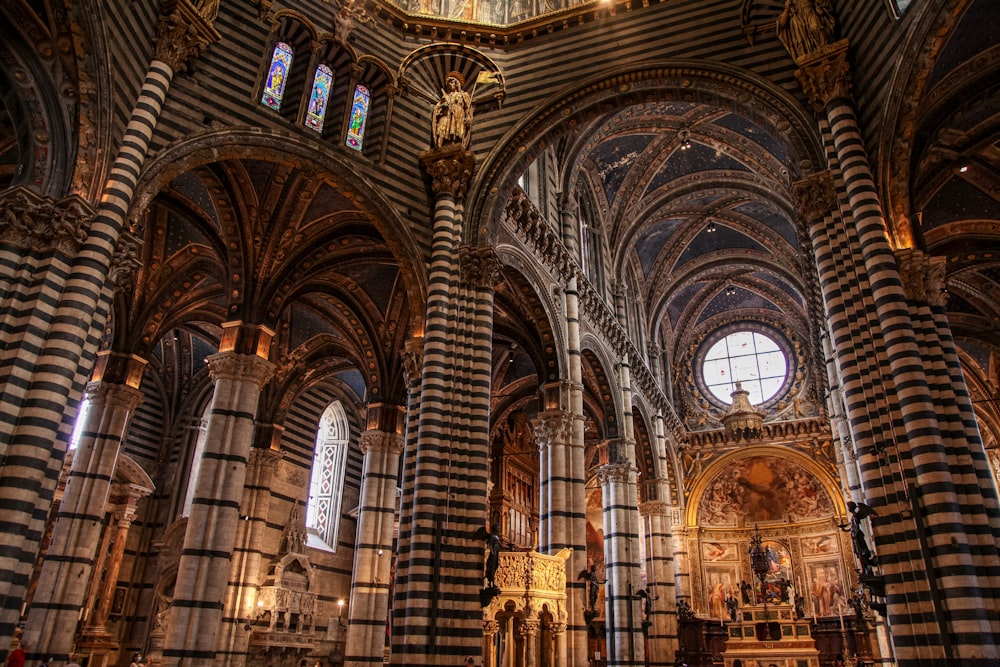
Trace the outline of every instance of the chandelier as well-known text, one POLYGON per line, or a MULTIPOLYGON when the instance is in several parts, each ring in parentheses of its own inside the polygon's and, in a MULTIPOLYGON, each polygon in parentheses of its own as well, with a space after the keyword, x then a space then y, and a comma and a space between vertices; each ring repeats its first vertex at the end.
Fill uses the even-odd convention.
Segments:
POLYGON ((730 439, 738 441, 748 441, 758 439, 762 434, 763 419, 762 414, 753 407, 749 400, 749 392, 743 389, 740 382, 735 382, 735 390, 731 393, 732 403, 731 409, 721 418, 730 439))

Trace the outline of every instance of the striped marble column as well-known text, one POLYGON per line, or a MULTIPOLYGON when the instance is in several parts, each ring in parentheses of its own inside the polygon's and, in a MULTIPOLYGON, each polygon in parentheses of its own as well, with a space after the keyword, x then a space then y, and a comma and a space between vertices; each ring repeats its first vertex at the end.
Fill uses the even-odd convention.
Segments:
MULTIPOLYGON (((379 430, 368 430, 361 435, 360 446, 364 455, 360 504, 351 588, 346 646, 345 665, 351 667, 382 664, 386 639, 385 631, 389 608, 391 558, 399 464, 404 442, 402 433, 379 430)), ((371 424, 371 411, 376 408, 369 407, 369 420, 371 424)))
POLYGON ((261 581, 264 541, 267 531, 273 479, 283 455, 280 444, 283 428, 275 424, 258 424, 255 434, 255 446, 250 449, 247 465, 246 481, 240 506, 243 512, 238 523, 227 592, 224 601, 224 609, 216 660, 220 667, 244 665, 247 659, 250 635, 244 626, 257 622, 257 591, 261 581))
MULTIPOLYGON (((579 280, 586 280, 574 270, 566 278, 564 293, 564 312, 566 328, 568 411, 573 418, 565 450, 566 496, 561 499, 569 536, 564 546, 574 550, 565 568, 569 574, 566 588, 568 614, 565 641, 568 665, 586 664, 590 658, 585 613, 587 606, 586 584, 574 575, 587 569, 586 540, 586 483, 584 403, 583 393, 579 280)), ((576 266, 580 266, 580 231, 579 208, 571 193, 560 193, 557 200, 561 225, 561 238, 576 266)))
MULTIPOLYGON (((242 499, 260 392, 274 372, 274 364, 255 354, 242 354, 231 349, 208 357, 209 370, 215 385, 209 416, 205 443, 195 487, 195 492, 182 548, 163 653, 164 666, 209 667, 215 665, 228 578, 240 520, 242 499)), ((270 333, 260 328, 258 344, 242 343, 236 349, 269 350, 270 333)), ((223 349, 228 347, 224 328, 223 349)), ((238 337, 247 332, 233 332, 238 337)))
POLYGON ((91 383, 87 388, 85 399, 90 405, 59 509, 33 601, 28 613, 24 636, 40 653, 53 656, 69 656, 77 624, 91 577, 104 524, 109 495, 121 445, 131 413, 142 399, 142 392, 135 387, 102 381, 91 383))
POLYGON ((421 402, 414 463, 412 506, 403 508, 409 534, 400 538, 408 547, 398 555, 396 613, 393 627, 392 664, 433 665, 459 663, 464 655, 482 651, 483 624, 479 592, 483 584, 484 540, 488 507, 486 494, 488 469, 493 307, 493 288, 500 276, 500 262, 492 248, 461 247, 463 212, 460 202, 474 165, 472 154, 456 146, 426 153, 423 163, 431 177, 435 200, 420 396, 421 402))
MULTIPOLYGON (((602 485, 605 547, 605 615, 607 631, 607 665, 645 665, 644 639, 641 627, 642 613, 636 593, 641 589, 639 567, 638 503, 635 466, 629 462, 612 462, 601 467, 597 472, 602 485)), ((628 448, 631 443, 623 439, 616 443, 619 450, 628 448)))
MULTIPOLYGON (((865 499, 880 513, 872 521, 881 574, 884 578, 893 644, 898 665, 996 664, 1000 657, 1000 616, 995 611, 995 601, 1000 598, 996 536, 1000 524, 994 491, 981 488, 973 465, 963 466, 980 447, 964 425, 964 410, 957 395, 966 393, 962 379, 941 370, 941 349, 934 319, 918 296, 904 287, 900 266, 889 245, 888 233, 858 122, 849 93, 850 77, 844 41, 799 61, 798 78, 815 105, 824 112, 857 240, 852 250, 861 258, 864 277, 869 284, 877 366, 873 373, 854 374, 860 363, 873 363, 869 354, 855 346, 871 344, 856 338, 857 321, 831 316, 830 324, 848 415, 857 448, 865 499), (892 420, 885 429, 884 415, 873 414, 869 384, 883 377, 892 420), (992 546, 983 550, 983 532, 992 546)), ((821 273, 826 304, 843 314, 845 294, 833 295, 829 289, 835 269, 829 266, 837 250, 828 229, 823 239, 812 232, 821 273)))
POLYGON ((657 488, 656 500, 648 500, 639 505, 639 514, 644 524, 646 588, 648 597, 646 603, 648 625, 647 634, 649 651, 649 665, 673 665, 673 657, 678 647, 676 605, 676 587, 674 581, 674 542, 672 534, 670 504, 663 498, 669 498, 669 480, 661 479, 644 481, 647 489, 657 488))
MULTIPOLYGON (((172 12, 160 20, 156 52, 134 106, 95 215, 88 204, 73 196, 50 205, 56 213, 65 208, 75 220, 67 220, 64 215, 49 215, 46 219, 59 223, 52 228, 52 240, 72 241, 69 246, 58 242, 51 250, 35 251, 36 243, 23 243, 24 229, 0 230, 0 290, 3 312, 5 351, 0 356, 5 378, 0 390, 0 452, 3 456, 0 478, 0 579, 6 584, 0 596, 0 645, 6 646, 15 629, 38 542, 72 428, 72 406, 79 399, 93 363, 113 294, 106 278, 174 70, 219 37, 186 2, 179 2, 172 12), (77 359, 76 369, 67 369, 66 359, 77 359)), ((22 217, 24 228, 35 224, 22 217)))

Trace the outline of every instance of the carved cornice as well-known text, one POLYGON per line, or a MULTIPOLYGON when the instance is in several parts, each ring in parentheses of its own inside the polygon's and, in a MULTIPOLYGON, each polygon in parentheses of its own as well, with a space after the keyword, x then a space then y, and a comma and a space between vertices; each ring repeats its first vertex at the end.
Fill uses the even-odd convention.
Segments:
MULTIPOLYGON (((157 36, 154 59, 164 63, 174 72, 186 69, 190 61, 198 56, 211 44, 219 40, 221 36, 212 25, 213 15, 211 11, 212 1, 200 2, 201 9, 196 8, 189 0, 168 0, 164 5, 164 13, 157 25, 157 36)), ((217 11, 217 0, 214 3, 217 11)))
POLYGON ((946 271, 946 257, 930 257, 918 249, 904 248, 895 251, 900 275, 904 290, 908 299, 919 304, 925 303, 933 307, 945 308, 947 299, 945 275, 946 271))
MULTIPOLYGON (((830 436, 830 423, 822 418, 807 418, 803 419, 771 422, 764 422, 760 441, 772 444, 791 442, 804 437, 815 436, 830 436)), ((721 448, 736 447, 736 443, 729 442, 728 437, 724 429, 691 432, 688 436, 689 445, 696 448, 705 447, 721 448)))
POLYGON ((403 451, 404 439, 401 434, 370 430, 361 434, 359 441, 359 447, 366 456, 369 452, 378 452, 395 454, 399 454, 403 451))
POLYGON ((475 159, 472 153, 459 146, 449 146, 444 148, 430 151, 423 153, 420 157, 425 169, 432 180, 431 187, 432 191, 436 196, 445 195, 450 195, 456 199, 461 199, 465 196, 468 184, 471 179, 475 165, 475 159))
POLYGON ((792 184, 797 200, 797 210, 801 219, 805 224, 810 225, 820 221, 829 214, 836 204, 836 193, 831 172, 827 170, 810 175, 806 178, 792 184))
POLYGON ((131 412, 140 404, 143 398, 143 391, 124 384, 101 382, 91 382, 86 387, 85 394, 87 401, 95 408, 117 408, 131 412))
POLYGON ((493 247, 475 246, 463 246, 460 250, 460 271, 462 281, 478 288, 493 289, 500 279, 503 264, 493 247))
POLYGON ((116 290, 123 293, 130 292, 135 286, 138 273, 142 266, 142 253, 143 241, 130 232, 122 232, 114 254, 109 272, 109 280, 116 290))
POLYGON ((809 57, 798 62, 800 68, 795 73, 805 93, 816 111, 822 112, 829 103, 837 99, 849 98, 852 84, 849 64, 847 60, 848 40, 841 40, 809 57))
POLYGON ((217 382, 221 379, 236 381, 253 381, 260 389, 267 383, 274 374, 276 369, 275 364, 255 355, 247 355, 230 352, 225 352, 212 355, 206 359, 213 382, 217 382))
POLYGON ((54 251, 66 256, 75 255, 87 237, 88 231, 94 216, 94 210, 87 202, 75 195, 58 201, 40 196, 27 188, 19 187, 7 192, 0 200, 0 240, 24 248, 43 252, 54 251))

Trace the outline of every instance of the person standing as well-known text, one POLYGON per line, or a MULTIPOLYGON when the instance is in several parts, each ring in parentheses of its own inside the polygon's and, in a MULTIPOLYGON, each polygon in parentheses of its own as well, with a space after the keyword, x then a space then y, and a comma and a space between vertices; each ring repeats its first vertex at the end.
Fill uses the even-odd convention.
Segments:
POLYGON ((130 667, 142 667, 142 652, 135 652, 132 657, 130 667))
POLYGON ((5 667, 25 667, 25 651, 30 648, 30 643, 22 641, 19 645, 8 654, 5 664, 5 667))

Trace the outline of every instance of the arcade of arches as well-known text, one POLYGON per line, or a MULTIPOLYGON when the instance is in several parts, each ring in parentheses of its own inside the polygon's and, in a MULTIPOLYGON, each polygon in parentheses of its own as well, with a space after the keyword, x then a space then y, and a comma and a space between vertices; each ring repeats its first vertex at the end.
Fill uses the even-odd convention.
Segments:
POLYGON ((29 661, 125 667, 137 651, 153 667, 286 667, 377 664, 506 667, 662 666, 775 667, 1000 665, 1000 628, 1000 9, 993 0, 565 0, 162 0, 3 0, 0 15, 0 656, 22 647, 29 661))

